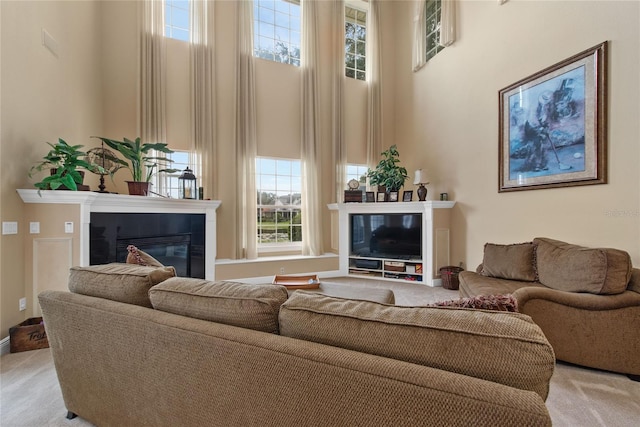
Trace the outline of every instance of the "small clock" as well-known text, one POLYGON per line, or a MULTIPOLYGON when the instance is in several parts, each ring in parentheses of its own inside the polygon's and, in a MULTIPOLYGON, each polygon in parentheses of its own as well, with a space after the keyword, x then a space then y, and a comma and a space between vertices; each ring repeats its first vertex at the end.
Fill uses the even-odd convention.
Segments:
POLYGON ((356 190, 360 187, 360 183, 359 181, 355 179, 351 179, 348 183, 348 186, 350 190, 356 190))

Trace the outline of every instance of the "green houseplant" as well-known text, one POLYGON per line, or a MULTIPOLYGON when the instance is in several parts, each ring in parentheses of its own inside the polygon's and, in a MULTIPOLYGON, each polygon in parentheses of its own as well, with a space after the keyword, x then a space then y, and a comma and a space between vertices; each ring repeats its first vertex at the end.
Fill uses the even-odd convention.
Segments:
POLYGON ((174 161, 164 156, 154 156, 152 150, 159 152, 168 154, 173 153, 173 150, 169 149, 166 143, 141 143, 141 138, 137 137, 134 141, 126 138, 121 141, 114 140, 102 137, 96 137, 103 141, 106 145, 120 153, 127 161, 117 158, 110 159, 130 171, 132 175, 132 181, 127 181, 130 194, 146 194, 151 178, 157 173, 171 173, 178 172, 178 169, 166 168, 159 167, 161 162, 170 163, 174 161), (137 183, 145 183, 146 185, 140 185, 137 183), (140 191, 133 188, 142 188, 140 191))
POLYGON ((84 146, 80 145, 70 145, 60 137, 57 144, 46 143, 52 148, 42 159, 39 163, 35 165, 30 169, 29 174, 30 179, 36 173, 49 169, 51 174, 33 185, 40 190, 54 189, 65 189, 77 191, 79 185, 83 184, 84 172, 79 170, 81 168, 89 170, 96 170, 101 171, 107 174, 99 165, 86 161, 86 152, 79 150, 84 146))
POLYGON ((398 165, 399 161, 399 152, 395 144, 381 153, 382 158, 374 169, 369 169, 366 175, 369 179, 370 185, 384 186, 387 192, 392 191, 398 191, 404 184, 408 176, 406 168, 398 165))

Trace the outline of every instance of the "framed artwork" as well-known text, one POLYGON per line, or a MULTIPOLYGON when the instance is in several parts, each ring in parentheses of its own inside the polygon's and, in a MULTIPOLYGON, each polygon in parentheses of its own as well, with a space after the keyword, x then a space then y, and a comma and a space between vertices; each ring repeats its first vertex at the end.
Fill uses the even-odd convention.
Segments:
POLYGON ((412 201, 413 190, 408 190, 403 192, 403 202, 408 202, 412 201))
POLYGON ((390 191, 389 194, 389 202, 397 202, 398 200, 398 191, 390 191))
POLYGON ((377 195, 377 202, 385 202, 386 200, 386 193, 384 192, 378 192, 377 195))
POLYGON ((366 192, 365 198, 366 196, 366 202, 375 202, 375 193, 373 192, 366 192))
POLYGON ((608 46, 606 41, 506 87, 499 91, 499 192, 607 183, 606 135, 607 61, 608 46))

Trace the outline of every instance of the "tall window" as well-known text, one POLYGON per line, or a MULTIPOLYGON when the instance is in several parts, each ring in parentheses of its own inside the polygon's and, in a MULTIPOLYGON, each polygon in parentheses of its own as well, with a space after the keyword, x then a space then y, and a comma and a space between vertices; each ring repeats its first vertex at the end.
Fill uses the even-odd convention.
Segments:
POLYGON ((269 246, 299 245, 302 240, 301 226, 301 164, 300 160, 294 160, 259 157, 256 160, 257 215, 258 246, 263 249, 269 246))
POLYGON ((344 184, 346 189, 346 184, 353 179, 357 180, 360 184, 359 190, 366 191, 366 174, 369 168, 365 165, 349 164, 348 163, 346 173, 346 177, 347 183, 344 184))
POLYGON ((426 31, 427 35, 426 46, 426 61, 428 61, 445 47, 439 44, 440 38, 441 16, 441 0, 427 0, 426 7, 426 31))
POLYGON ((300 0, 254 0, 254 56, 278 62, 300 66, 301 27, 300 20, 300 0))
POLYGON ((189 42, 189 0, 165 0, 165 36, 171 38, 189 42))
POLYGON ((349 6, 345 6, 345 76, 365 81, 366 79, 366 12, 349 6))

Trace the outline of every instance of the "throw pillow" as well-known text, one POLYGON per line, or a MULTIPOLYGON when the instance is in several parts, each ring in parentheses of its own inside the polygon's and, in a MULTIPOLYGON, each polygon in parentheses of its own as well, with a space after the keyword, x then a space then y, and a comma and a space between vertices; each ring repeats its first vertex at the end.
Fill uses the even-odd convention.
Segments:
POLYGON ((154 309, 214 322, 272 333, 278 333, 278 315, 281 304, 289 297, 286 288, 282 286, 267 284, 257 285, 225 281, 213 282, 200 279, 174 277, 150 289, 149 296, 154 309))
POLYGON ((537 281, 536 260, 536 244, 532 242, 525 242, 527 243, 500 245, 501 244, 486 243, 484 247, 484 252, 481 275, 511 280, 526 281, 537 281))
POLYGON ((478 309, 489 310, 513 312, 518 312, 517 301, 510 293, 506 295, 481 295, 469 298, 463 298, 433 303, 428 305, 431 307, 454 307, 478 309))
POLYGON ((281 335, 348 349, 445 370, 536 392, 545 400, 555 363, 555 357, 551 346, 541 330, 530 317, 522 314, 493 311, 453 309, 438 307, 417 307, 395 306, 367 301, 343 299, 305 291, 295 291, 281 307, 279 318, 281 335))
POLYGON ((537 245, 537 268, 541 284, 554 289, 570 292, 586 292, 596 294, 617 294, 625 291, 631 277, 631 259, 627 252, 620 250, 608 248, 590 248, 584 247, 546 238, 537 238, 533 240, 537 245))
POLYGON ((68 285, 70 292, 91 296, 147 307, 151 307, 148 291, 152 287, 165 280, 175 276, 175 269, 171 267, 159 267, 143 266, 135 264, 117 263, 90 266, 84 267, 71 267, 68 285))
POLYGON ((139 249, 135 245, 130 245, 127 247, 128 253, 126 263, 131 264, 136 264, 146 266, 151 266, 162 267, 164 265, 147 253, 139 249))

